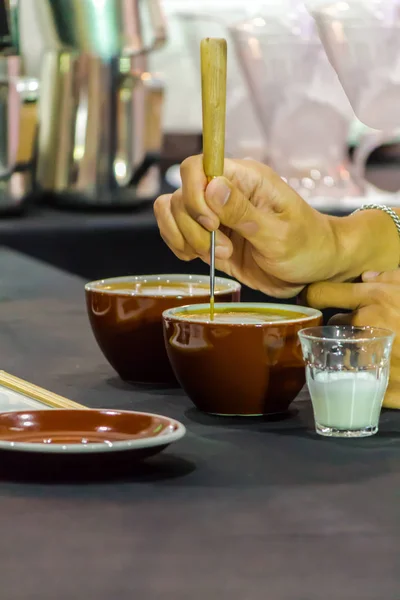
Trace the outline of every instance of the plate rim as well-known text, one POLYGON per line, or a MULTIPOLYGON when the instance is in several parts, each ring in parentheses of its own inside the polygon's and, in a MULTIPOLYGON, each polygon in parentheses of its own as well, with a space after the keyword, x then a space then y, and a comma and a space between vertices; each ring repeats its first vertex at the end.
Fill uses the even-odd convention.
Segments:
MULTIPOLYGON (((160 435, 147 438, 124 440, 114 442, 106 443, 70 444, 51 444, 28 442, 15 442, 0 439, 0 451, 5 450, 16 452, 26 452, 44 454, 94 454, 142 450, 168 445, 181 439, 186 433, 186 427, 179 421, 167 416, 148 412, 113 409, 109 408, 99 409, 95 408, 90 410, 100 412, 126 413, 144 416, 148 416, 160 418, 169 422, 169 427, 160 435), (171 426, 175 429, 172 431, 168 430, 171 426)), ((37 409, 32 411, 14 411, 0 412, 0 414, 6 414, 30 412, 37 412, 37 409)), ((50 409, 60 411, 78 410, 79 409, 50 409)))

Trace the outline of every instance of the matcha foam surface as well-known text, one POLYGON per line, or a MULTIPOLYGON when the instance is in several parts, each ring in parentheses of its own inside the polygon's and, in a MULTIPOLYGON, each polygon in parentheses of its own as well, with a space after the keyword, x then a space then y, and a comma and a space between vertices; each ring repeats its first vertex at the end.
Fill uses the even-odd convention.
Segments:
POLYGON ((211 322, 210 312, 183 312, 177 313, 177 316, 184 319, 199 322, 207 322, 233 324, 260 324, 283 321, 299 318, 304 318, 303 313, 298 313, 286 311, 282 311, 282 313, 273 310, 269 311, 226 311, 220 312, 216 311, 211 322))

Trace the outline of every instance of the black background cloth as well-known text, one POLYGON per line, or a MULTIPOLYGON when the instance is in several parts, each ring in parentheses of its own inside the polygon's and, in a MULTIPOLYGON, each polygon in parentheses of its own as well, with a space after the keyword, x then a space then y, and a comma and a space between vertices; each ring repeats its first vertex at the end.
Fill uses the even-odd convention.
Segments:
MULTIPOLYGON (((23 217, 15 217, 0 219, 0 238, 2 245, 31 257, 39 259, 62 270, 79 276, 88 281, 124 275, 180 273, 209 274, 209 267, 199 259, 188 262, 179 260, 168 248, 160 236, 153 212, 152 203, 150 202, 130 212, 105 211, 101 212, 87 211, 56 210, 46 207, 37 208, 23 217)), ((297 299, 278 299, 267 296, 259 291, 242 286, 241 299, 248 302, 271 302, 296 303, 297 299)), ((337 311, 329 309, 324 312, 326 322, 337 311)))
POLYGON ((141 390, 120 382, 99 351, 90 330, 85 311, 82 280, 4 249, 0 254, 0 334, 1 368, 91 407, 109 407, 162 413, 180 419, 188 429, 186 437, 152 460, 142 470, 118 479, 84 483, 53 483, 0 480, 0 564, 1 600, 50 600, 93 599, 198 600, 206 598, 224 600, 398 600, 400 596, 399 544, 400 540, 400 413, 387 411, 382 416, 380 434, 365 440, 328 440, 315 436, 308 396, 301 396, 287 419, 276 422, 216 418, 199 413, 181 391, 141 390))

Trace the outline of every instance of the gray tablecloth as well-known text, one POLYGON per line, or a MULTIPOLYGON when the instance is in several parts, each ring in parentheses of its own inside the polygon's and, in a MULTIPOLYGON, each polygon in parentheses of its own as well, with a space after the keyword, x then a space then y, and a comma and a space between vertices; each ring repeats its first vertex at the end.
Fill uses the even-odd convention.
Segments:
POLYGON ((384 412, 380 435, 361 441, 341 441, 318 439, 312 432, 311 410, 305 396, 297 402, 290 418, 274 423, 211 418, 196 411, 180 391, 140 391, 120 382, 97 349, 86 319, 82 280, 3 249, 0 253, 0 368, 92 407, 112 407, 160 412, 182 420, 188 428, 188 436, 149 462, 147 467, 120 480, 86 483, 26 483, 0 480, 0 600, 132 600, 198 600, 206 598, 222 600, 396 600, 400 599, 400 413, 384 412))

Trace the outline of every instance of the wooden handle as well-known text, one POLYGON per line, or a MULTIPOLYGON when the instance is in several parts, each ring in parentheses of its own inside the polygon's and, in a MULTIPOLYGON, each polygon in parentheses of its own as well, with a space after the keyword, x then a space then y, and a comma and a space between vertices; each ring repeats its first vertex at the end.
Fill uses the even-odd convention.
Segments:
POLYGON ((72 401, 17 377, 10 374, 4 371, 0 371, 0 385, 19 393, 53 408, 66 409, 90 410, 85 406, 72 401))
POLYGON ((227 44, 225 39, 213 38, 206 38, 201 41, 200 51, 201 55, 202 108, 203 118, 203 165, 205 174, 209 179, 223 175, 224 169, 225 135, 226 103, 227 53, 227 44))

